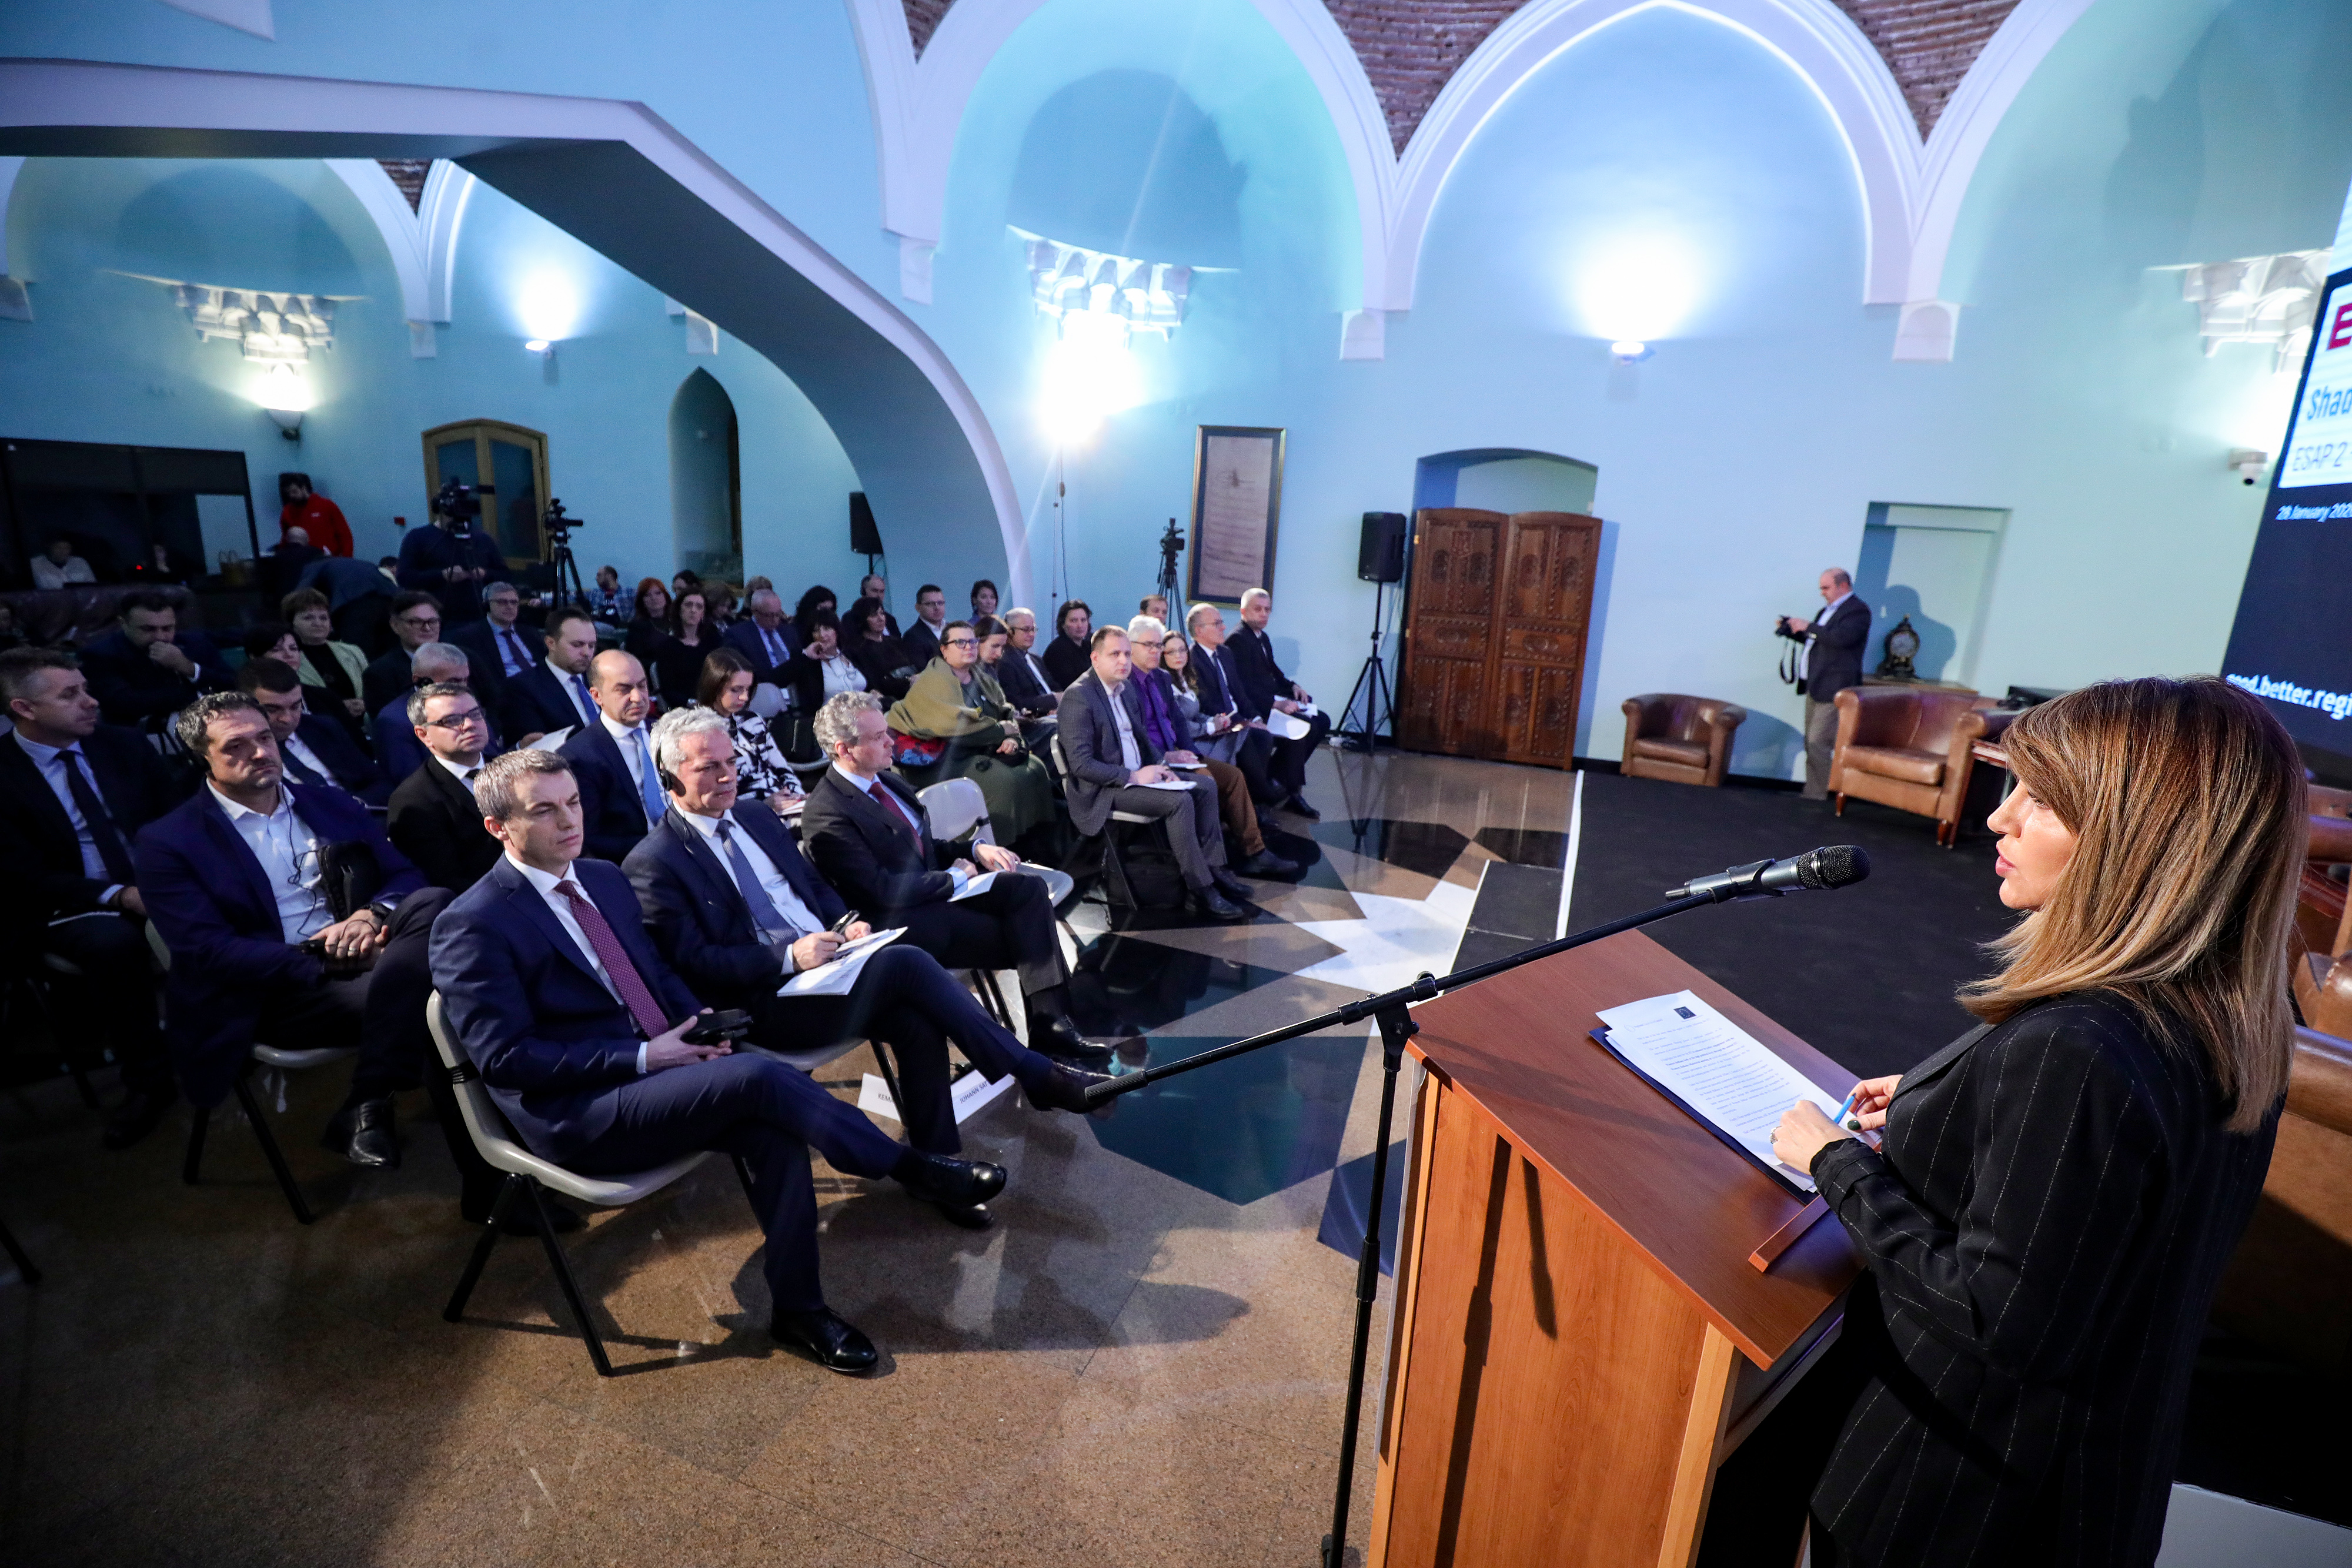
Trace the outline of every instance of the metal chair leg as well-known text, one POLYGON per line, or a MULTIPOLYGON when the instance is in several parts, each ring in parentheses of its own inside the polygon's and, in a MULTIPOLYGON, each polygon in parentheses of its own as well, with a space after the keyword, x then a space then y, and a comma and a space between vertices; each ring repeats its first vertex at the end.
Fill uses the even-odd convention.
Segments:
POLYGON ((993 971, 982 968, 971 971, 976 986, 984 1003, 996 1020, 1010 1032, 1019 1033, 993 971))
POLYGON ((1103 869, 1106 901, 1114 907, 1137 908, 1138 904, 1117 845, 1117 823, 1106 823, 1104 836, 1103 869))
POLYGON ((194 1107, 190 1134, 184 1163, 184 1182, 187 1185, 198 1185, 200 1162, 205 1146, 211 1107, 199 1105, 194 1107))
POLYGON ((894 1069, 888 1050, 880 1040, 868 1040, 879 1071, 894 1106, 899 1110, 901 1124, 905 1124, 906 1109, 898 1076, 894 1069))
POLYGON ((607 1378, 614 1373, 562 1249, 556 1237, 540 1182, 526 1177, 529 1195, 538 1218, 540 1233, 551 1264, 586 1343, 597 1374, 607 1378))
POLYGON ((520 1193, 524 1177, 509 1173, 503 1182, 482 1233, 457 1287, 443 1313, 446 1322, 461 1322, 463 1311, 501 1233, 501 1228, 520 1193))
POLYGON ((27 1286, 38 1285, 44 1277, 13 1234, 4 1223, 0 1223, 0 1245, 14 1262, 21 1278, 27 1286))
POLYGON ((276 1138, 268 1126, 260 1103, 253 1093, 248 1074, 241 1073, 235 1082, 235 1089, 251 1124, 257 1138, 299 1222, 306 1226, 314 1222, 314 1216, 307 1205, 276 1138))

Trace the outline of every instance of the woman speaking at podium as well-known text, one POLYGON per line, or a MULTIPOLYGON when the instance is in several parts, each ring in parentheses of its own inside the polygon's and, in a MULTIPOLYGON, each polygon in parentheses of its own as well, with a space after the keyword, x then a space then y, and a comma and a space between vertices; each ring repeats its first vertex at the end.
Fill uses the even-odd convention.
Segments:
POLYGON ((2022 713, 2004 739, 2019 784, 1995 814, 2002 902, 2025 915, 1994 947, 2000 970, 1961 994, 1983 1024, 1905 1074, 1858 1087, 1859 1124, 1885 1130, 1877 1150, 1801 1103, 1775 1133, 1780 1156, 1811 1174, 1868 1265, 1844 1320, 1859 1392, 1811 1500, 1814 1564, 2151 1564, 2158 1552, 2194 1354, 2215 1288, 2262 1189, 2292 1052, 2287 936, 2305 829, 2303 770, 2292 741, 2259 701, 2218 679, 2115 681, 2085 688, 2022 713))

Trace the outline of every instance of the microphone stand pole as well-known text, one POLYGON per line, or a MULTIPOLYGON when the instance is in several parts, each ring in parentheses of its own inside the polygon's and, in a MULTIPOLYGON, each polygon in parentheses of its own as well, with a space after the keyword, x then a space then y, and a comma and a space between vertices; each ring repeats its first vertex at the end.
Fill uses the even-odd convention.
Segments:
MULTIPOLYGON (((1406 987, 1353 1001, 1324 1013, 1181 1060, 1119 1077, 1087 1090, 1087 1100, 1096 1105, 1154 1082, 1328 1028, 1374 1019, 1381 1033, 1383 1073, 1365 1236, 1359 1261, 1353 1338, 1331 1531, 1322 1541, 1321 1568, 1342 1568, 1372 1310, 1376 1301, 1386 1173, 1396 1085, 1405 1043, 1419 1029, 1410 1016, 1409 1006, 1587 944, 1711 904, 1757 896, 1751 879, 1672 899, 1648 910, 1436 978, 1424 972, 1406 987)), ((1760 873, 1763 862, 1742 870, 1760 873)))

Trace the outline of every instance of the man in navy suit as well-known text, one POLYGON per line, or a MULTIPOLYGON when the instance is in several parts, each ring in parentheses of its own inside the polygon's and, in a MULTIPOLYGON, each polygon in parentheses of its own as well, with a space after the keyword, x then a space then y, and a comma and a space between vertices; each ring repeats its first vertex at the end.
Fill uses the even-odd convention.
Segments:
POLYGON ((807 1153, 814 1146, 838 1170, 866 1177, 893 1176, 923 1199, 962 1206, 983 1202, 1003 1187, 1003 1169, 903 1148, 852 1107, 776 1058, 686 1040, 703 1005, 667 964, 643 927, 638 902, 621 869, 580 858, 584 834, 580 789, 560 755, 527 748, 492 760, 475 784, 488 828, 505 845, 502 859, 443 915, 432 940, 432 972, 457 1040, 523 1143, 540 1155, 589 1175, 642 1171, 696 1150, 723 1150, 745 1159, 765 1238, 772 1335, 845 1374, 870 1369, 877 1359, 871 1341, 825 1306, 819 1277, 815 1204, 807 1153))
POLYGON ((408 698, 414 735, 431 758, 403 781, 391 796, 385 829, 395 846, 417 866, 431 884, 459 893, 470 887, 496 863, 501 846, 483 828, 483 816, 471 791, 484 763, 499 752, 478 698, 464 684, 444 683, 422 686, 408 698))
POLYGON ((20 647, 0 653, 0 695, 15 730, 0 741, 0 865, 7 868, 10 895, 0 903, 0 927, 10 950, 30 960, 45 951, 64 957, 83 973, 79 978, 51 974, 50 983, 74 998, 84 1023, 111 1048, 121 1067, 124 1098, 107 1119, 101 1140, 108 1149, 127 1148, 150 1134, 177 1098, 158 1020, 154 983, 142 925, 145 907, 129 844, 137 831, 170 809, 183 790, 147 737, 129 728, 100 724, 100 709, 71 653, 20 647))
POLYGON ((597 655, 592 664, 588 685, 599 714, 568 739, 560 749, 578 779, 583 803, 587 852, 596 858, 620 864, 667 809, 652 755, 647 716, 651 706, 651 686, 642 664, 628 653, 614 651, 597 655))
POLYGON ((598 714, 585 678, 597 651, 597 626, 587 612, 573 605, 550 612, 545 623, 545 654, 530 671, 508 682, 501 699, 500 729, 519 747, 530 747, 547 735, 593 725, 598 714))
POLYGON ((495 710, 502 700, 505 684, 541 664, 544 653, 543 639, 536 630, 520 624, 521 600, 518 589, 510 583, 494 580, 483 590, 485 619, 455 626, 446 634, 449 642, 466 650, 473 668, 472 683, 490 710, 495 710))
MULTIPOLYGON (((990 1081, 1012 1074, 1035 1104, 1074 1112, 1086 1111, 1085 1088, 1102 1075, 1075 1070, 1019 1044, 932 956, 901 940, 870 954, 846 995, 778 996, 792 976, 828 964, 839 944, 869 933, 862 920, 836 935, 832 927, 849 913, 840 896, 808 865, 782 821, 766 810, 738 813, 735 750, 723 716, 694 707, 668 714, 654 728, 655 753, 670 809, 625 863, 657 947, 699 997, 717 1006, 751 1011, 759 1024, 752 1040, 789 1059, 849 1040, 871 1039, 888 1044, 898 1059, 902 1122, 915 1148, 952 1155, 961 1148, 950 1097, 947 1044, 951 1040, 990 1081)), ((944 1209, 951 1222, 982 1229, 992 1221, 983 1205, 944 1209)))
POLYGON ((1278 801, 1270 773, 1274 740, 1260 723, 1253 726, 1242 712, 1219 651, 1226 643, 1226 629, 1221 611, 1214 604, 1195 603, 1187 613, 1186 633, 1193 647, 1189 669, 1197 677, 1201 713, 1204 717, 1221 714, 1232 716, 1232 727, 1223 736, 1196 747, 1202 756, 1230 762, 1244 773, 1254 800, 1264 805, 1278 801))
MULTIPOLYGON (((248 695, 229 692, 202 697, 175 719, 176 736, 205 773, 194 797, 140 832, 134 858, 148 911, 173 956, 166 988, 170 1038, 182 1085, 198 1105, 216 1104, 246 1069, 255 1039, 299 1047, 359 1042, 350 1096, 330 1123, 324 1143, 356 1166, 391 1167, 400 1164, 392 1094, 417 1083, 430 1047, 424 1013, 431 986, 427 947, 432 924, 450 894, 429 888, 362 805, 337 789, 287 786, 270 724, 248 695), (336 867, 352 867, 351 882, 335 886, 336 867), (339 900, 356 906, 339 919, 339 900)), ((441 1074, 427 1074, 446 1135, 466 1181, 468 1210, 487 1212, 497 1179, 471 1148, 441 1074)))
POLYGON ((238 673, 237 688, 253 698, 269 722, 288 782, 302 786, 340 788, 368 805, 382 807, 388 800, 392 784, 351 738, 350 731, 335 718, 306 712, 303 685, 295 671, 275 657, 250 658, 238 673))
POLYGON ((169 593, 152 589, 126 592, 120 603, 120 626, 89 642, 80 651, 81 667, 108 722, 157 730, 173 714, 205 692, 221 690, 227 685, 228 674, 214 646, 202 633, 179 627, 179 613, 169 593))
MULTIPOLYGON (((411 660, 414 685, 383 706, 371 720, 371 733, 382 770, 394 789, 423 765, 428 753, 416 737, 408 706, 415 689, 436 684, 473 685, 471 661, 461 648, 450 643, 433 643, 420 647, 411 660)), ((489 724, 488 747, 493 753, 505 748, 496 723, 489 724)))
POLYGON ((782 668, 799 650, 797 630, 787 622, 781 597, 769 588, 751 592, 747 602, 749 616, 728 628, 721 640, 723 645, 743 657, 752 671, 755 685, 763 684, 783 688, 787 685, 782 668))
POLYGON ((1239 608, 1243 627, 1217 653, 1219 670, 1244 719, 1264 724, 1275 711, 1291 716, 1308 725, 1308 734, 1296 738, 1268 737, 1272 742, 1270 776, 1277 804, 1313 821, 1320 815, 1302 796, 1307 759, 1323 745, 1329 729, 1329 716, 1300 712, 1312 697, 1278 666, 1265 627, 1271 613, 1271 593, 1260 587, 1244 592, 1239 608))

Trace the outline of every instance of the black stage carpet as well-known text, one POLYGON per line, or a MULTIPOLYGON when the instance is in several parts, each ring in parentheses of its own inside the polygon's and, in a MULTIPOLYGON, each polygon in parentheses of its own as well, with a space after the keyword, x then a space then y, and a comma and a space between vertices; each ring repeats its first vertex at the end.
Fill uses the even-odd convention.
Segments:
POLYGON ((1648 927, 1648 935, 1861 1077, 1901 1072, 1975 1023, 1953 998, 1957 987, 1990 969, 1979 945, 2001 934, 2016 918, 1999 903, 1992 837, 1978 831, 1951 851, 1937 847, 1933 821, 1854 800, 1840 819, 1827 802, 1808 801, 1793 792, 1699 787, 1587 772, 1570 925, 1580 928, 1653 906, 1687 877, 1830 844, 1859 844, 1871 855, 1872 876, 1857 886, 1698 910, 1648 927))

